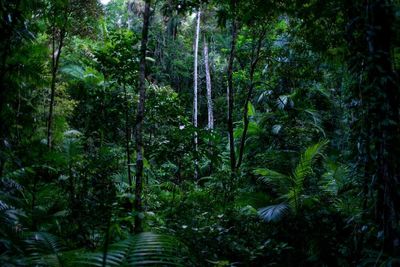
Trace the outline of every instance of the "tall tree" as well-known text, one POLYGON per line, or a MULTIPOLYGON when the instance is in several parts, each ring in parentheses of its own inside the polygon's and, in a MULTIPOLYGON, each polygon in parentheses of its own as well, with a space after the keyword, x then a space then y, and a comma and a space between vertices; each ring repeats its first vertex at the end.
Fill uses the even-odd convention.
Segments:
POLYGON ((206 78, 207 99, 208 129, 212 131, 214 128, 214 118, 213 109, 212 90, 212 86, 211 79, 209 62, 209 58, 208 43, 205 36, 204 37, 204 47, 203 49, 205 70, 206 78))
POLYGON ((308 12, 302 9, 303 4, 300 0, 297 7, 301 18, 305 21, 304 25, 308 27, 306 32, 314 48, 325 49, 331 44, 337 44, 337 35, 328 34, 339 32, 346 37, 344 45, 348 52, 347 62, 352 78, 350 85, 350 101, 349 106, 355 110, 352 115, 354 122, 351 131, 353 151, 356 157, 355 161, 363 175, 364 207, 366 214, 373 214, 378 225, 384 244, 385 251, 393 255, 393 249, 398 245, 400 238, 398 223, 400 216, 400 200, 399 193, 400 183, 398 159, 400 155, 399 132, 400 134, 399 100, 400 90, 398 73, 395 69, 395 62, 394 53, 396 32, 396 1, 376 0, 369 1, 316 1, 312 4, 307 6, 308 12), (321 39, 315 38, 315 30, 322 30, 327 33, 326 37, 321 39), (338 12, 326 7, 337 6, 345 17, 338 21, 338 12), (345 26, 333 28, 342 30, 331 30, 331 25, 345 26), (340 21, 344 21, 346 25, 341 25, 340 21), (324 27, 322 21, 327 22, 324 27), (321 9, 325 12, 317 12, 321 9))
POLYGON ((136 164, 136 177, 135 198, 134 205, 136 213, 135 220, 135 227, 134 229, 135 233, 139 233, 143 231, 142 222, 142 215, 143 209, 142 200, 143 178, 143 136, 142 129, 144 117, 145 108, 146 88, 146 60, 148 37, 149 32, 150 14, 150 10, 151 0, 146 0, 143 15, 143 22, 140 57, 139 70, 139 99, 137 111, 136 124, 136 131, 135 135, 136 139, 136 151, 137 155, 136 164))
POLYGON ((262 43, 264 38, 266 34, 266 30, 263 26, 260 32, 256 31, 258 33, 258 37, 252 37, 255 43, 253 46, 250 63, 249 78, 249 87, 247 92, 247 96, 243 108, 243 131, 240 142, 239 152, 237 165, 237 169, 239 169, 242 163, 243 159, 246 138, 249 125, 249 116, 248 112, 251 99, 253 94, 254 84, 254 76, 257 65, 260 59, 260 52, 262 47, 262 43))
MULTIPOLYGON (((0 45, 0 176, 2 175, 7 159, 6 152, 11 143, 10 137, 11 133, 11 122, 14 120, 10 118, 13 109, 11 103, 15 96, 15 92, 18 92, 18 97, 20 100, 20 90, 16 90, 15 86, 16 77, 11 77, 16 74, 19 82, 26 73, 21 73, 22 70, 26 71, 27 64, 23 63, 19 59, 16 63, 12 58, 19 55, 19 51, 26 43, 26 41, 32 42, 36 34, 35 23, 43 18, 38 11, 41 7, 41 2, 37 0, 21 0, 19 1, 2 1, 0 5, 0 34, 1 38, 0 45), (19 67, 18 73, 14 70, 19 67)), ((41 76, 41 68, 36 68, 36 73, 41 76)), ((28 57, 23 58, 28 60, 28 57)))
POLYGON ((127 161, 127 169, 129 188, 129 192, 132 192, 132 181, 131 162, 131 152, 130 148, 131 134, 131 127, 129 121, 129 110, 130 112, 128 95, 126 86, 125 77, 123 79, 123 85, 122 83, 124 93, 125 111, 125 145, 127 161))
POLYGON ((65 45, 65 40, 68 35, 87 35, 94 29, 90 27, 89 21, 92 17, 96 17, 100 13, 98 1, 94 0, 83 1, 75 0, 60 0, 58 1, 50 1, 48 19, 51 42, 51 71, 50 94, 50 99, 49 110, 47 120, 47 146, 51 149, 53 142, 53 130, 54 111, 57 80, 59 69, 61 53, 65 45))
POLYGON ((237 22, 235 17, 236 5, 236 1, 232 0, 232 5, 233 13, 231 31, 231 45, 229 58, 228 69, 228 77, 227 96, 228 108, 227 119, 227 123, 229 140, 230 158, 231 172, 233 173, 236 168, 236 156, 235 151, 234 130, 233 122, 234 100, 233 76, 233 68, 235 56, 236 49, 237 33, 237 22))
POLYGON ((399 141, 400 127, 400 119, 399 114, 400 110, 399 99, 400 92, 399 77, 394 68, 393 43, 396 32, 394 27, 395 15, 394 5, 393 1, 373 0, 360 4, 356 2, 347 3, 349 24, 348 31, 348 47, 351 54, 349 61, 355 80, 359 81, 358 85, 352 86, 353 96, 359 105, 360 122, 356 134, 358 133, 357 146, 362 145, 357 150, 360 157, 364 163, 365 179, 364 183, 368 185, 372 181, 374 194, 375 217, 382 231, 385 249, 390 253, 398 245, 400 234, 398 228, 398 222, 400 218, 400 182, 398 158, 400 157, 399 141))
POLYGON ((55 96, 56 86, 56 82, 59 66, 59 62, 62 50, 64 45, 64 41, 67 33, 67 26, 69 15, 69 4, 68 1, 60 2, 63 5, 58 6, 56 1, 52 6, 50 11, 51 13, 50 18, 51 16, 51 76, 50 99, 49 109, 47 123, 47 145, 51 150, 53 138, 53 132, 52 128, 53 124, 53 115, 55 96), (61 14, 61 19, 58 19, 59 14, 61 14), (63 13, 60 11, 64 9, 63 13))
MULTIPOLYGON (((197 129, 198 125, 198 55, 199 41, 200 29, 201 11, 199 7, 196 18, 196 29, 195 33, 194 50, 194 74, 193 78, 194 80, 194 84, 193 109, 193 122, 195 129, 197 129)), ((195 166, 194 179, 197 180, 198 178, 198 155, 197 157, 198 149, 198 135, 197 131, 195 131, 194 135, 195 157, 195 166)))

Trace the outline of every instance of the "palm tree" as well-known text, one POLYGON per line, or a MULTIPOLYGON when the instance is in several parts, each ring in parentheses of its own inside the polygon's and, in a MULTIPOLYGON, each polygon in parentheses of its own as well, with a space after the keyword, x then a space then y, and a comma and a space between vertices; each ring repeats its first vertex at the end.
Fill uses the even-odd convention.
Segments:
POLYGON ((313 172, 312 165, 317 156, 322 154, 321 153, 328 142, 327 141, 323 141, 309 147, 303 152, 297 165, 291 175, 286 175, 279 172, 264 168, 257 169, 253 172, 261 177, 259 177, 259 181, 267 185, 275 187, 281 194, 280 203, 272 205, 259 209, 258 213, 261 218, 268 222, 278 220, 290 212, 297 214, 303 206, 304 200, 310 197, 306 195, 304 183, 306 178, 313 172))

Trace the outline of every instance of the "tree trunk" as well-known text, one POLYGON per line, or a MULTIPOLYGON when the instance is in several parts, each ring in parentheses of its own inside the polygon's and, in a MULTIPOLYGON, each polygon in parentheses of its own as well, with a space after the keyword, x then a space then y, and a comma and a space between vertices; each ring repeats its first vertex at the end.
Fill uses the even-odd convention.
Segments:
POLYGON ((129 187, 129 192, 132 192, 132 183, 131 164, 131 159, 130 146, 131 130, 129 122, 129 107, 127 91, 125 82, 125 78, 124 81, 123 88, 124 92, 125 104, 125 136, 126 146, 127 166, 128 179, 129 187))
POLYGON ((367 5, 367 24, 371 30, 366 32, 368 45, 368 79, 366 87, 372 91, 367 96, 367 100, 371 108, 370 115, 367 119, 375 118, 376 120, 373 133, 377 158, 377 166, 376 173, 372 176, 376 181, 377 200, 376 198, 377 216, 378 222, 382 228, 383 232, 385 249, 391 254, 397 246, 400 240, 398 229, 398 223, 400 216, 400 193, 399 195, 400 181, 398 159, 400 155, 399 144, 399 127, 400 123, 399 114, 399 80, 393 69, 393 59, 391 53, 392 42, 395 35, 393 31, 394 17, 394 9, 383 0, 370 1, 367 5))
MULTIPOLYGON (((198 50, 199 42, 200 26, 200 22, 201 12, 199 8, 196 18, 197 19, 196 26, 195 38, 194 49, 194 87, 193 108, 193 122, 195 129, 197 129, 198 125, 198 50)), ((195 131, 194 135, 195 157, 195 166, 194 179, 197 180, 198 178, 198 135, 197 131, 195 131)))
POLYGON ((251 100, 252 95, 254 87, 254 73, 258 62, 260 57, 260 52, 262 44, 263 39, 265 35, 265 30, 263 30, 263 31, 259 37, 258 41, 257 46, 252 52, 251 63, 250 67, 249 80, 249 87, 246 99, 244 104, 243 111, 243 132, 241 138, 240 144, 238 161, 237 165, 237 169, 239 169, 242 163, 244 153, 245 141, 246 140, 249 123, 248 112, 248 106, 251 100))
POLYGON ((204 60, 206 76, 207 99, 208 120, 208 129, 212 131, 214 128, 214 120, 213 109, 212 92, 212 88, 210 72, 209 65, 209 59, 208 44, 206 39, 204 36, 204 60))
POLYGON ((237 20, 233 19, 232 24, 231 47, 229 60, 228 71, 228 83, 227 92, 228 112, 227 121, 229 140, 230 155, 231 171, 233 175, 236 167, 236 160, 235 149, 234 138, 233 115, 234 96, 233 81, 233 66, 235 55, 236 46, 237 32, 237 28, 236 21, 237 20))
POLYGON ((397 161, 400 156, 400 144, 398 136, 400 132, 399 103, 399 79, 393 67, 393 57, 392 50, 395 33, 394 28, 395 16, 394 7, 383 0, 370 0, 359 6, 351 1, 347 2, 348 20, 348 31, 347 41, 351 55, 348 59, 349 65, 354 77, 361 79, 359 86, 352 86, 353 96, 360 104, 358 112, 359 119, 354 131, 358 138, 354 138, 353 142, 360 159, 364 159, 364 191, 370 188, 374 200, 375 218, 383 238, 383 247, 386 253, 393 254, 400 240, 398 229, 398 221, 400 217, 400 196, 399 192, 400 184, 400 166, 397 161))
POLYGON ((52 147, 53 135, 52 128, 53 120, 54 106, 55 96, 56 82, 59 64, 59 61, 64 40, 66 33, 65 29, 60 30, 60 37, 57 49, 56 48, 56 31, 54 27, 53 31, 52 42, 52 64, 51 69, 52 75, 51 82, 51 86, 50 101, 48 118, 47 127, 47 145, 50 150, 52 147))
POLYGON ((143 210, 142 199, 143 177, 143 141, 142 130, 144 115, 145 107, 146 85, 146 56, 148 37, 149 28, 150 10, 150 1, 152 0, 147 0, 145 4, 145 9, 143 15, 143 22, 142 35, 140 56, 139 77, 139 100, 136 121, 136 150, 137 154, 136 167, 136 178, 135 197, 135 201, 134 205, 136 213, 135 218, 135 233, 139 233, 143 231, 142 224, 142 214, 143 210))

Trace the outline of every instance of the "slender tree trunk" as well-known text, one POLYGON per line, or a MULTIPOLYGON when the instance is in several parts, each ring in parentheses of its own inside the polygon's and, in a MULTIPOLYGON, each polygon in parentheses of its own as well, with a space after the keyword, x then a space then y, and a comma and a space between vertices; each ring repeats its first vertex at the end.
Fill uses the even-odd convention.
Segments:
MULTIPOLYGON (((199 8, 197 15, 197 19, 195 36, 194 51, 194 87, 193 108, 193 122, 195 129, 197 129, 198 125, 198 50, 199 42, 200 26, 200 22, 201 12, 199 8)), ((195 157, 195 168, 194 179, 197 180, 198 178, 198 135, 197 131, 195 131, 194 135, 195 157)))
POLYGON ((37 230, 36 216, 35 211, 36 205, 36 201, 37 187, 38 181, 36 176, 34 176, 33 186, 32 191, 31 210, 32 230, 37 230))
POLYGON ((129 107, 128 98, 125 81, 124 80, 123 88, 124 92, 125 104, 125 136, 126 146, 127 166, 128 179, 129 187, 129 192, 132 192, 132 181, 131 166, 131 162, 130 143, 131 133, 129 121, 129 107))
POLYGON ((52 75, 51 82, 51 86, 50 101, 48 118, 47 127, 47 145, 50 150, 52 148, 53 134, 52 130, 54 107, 56 84, 60 56, 63 46, 63 44, 66 33, 65 28, 60 31, 59 43, 56 49, 56 31, 54 27, 53 31, 52 42, 52 64, 51 69, 52 75))
POLYGON ((249 87, 246 99, 244 104, 243 111, 243 133, 241 137, 237 167, 237 169, 239 169, 242 163, 244 152, 245 144, 245 140, 246 140, 249 123, 248 112, 248 106, 251 100, 252 95, 254 87, 254 75, 257 64, 259 60, 261 47, 262 46, 262 42, 265 35, 265 31, 264 29, 261 35, 260 34, 258 41, 257 46, 254 50, 253 48, 249 77, 249 87))
MULTIPOLYGON (((4 160, 1 158, 0 159, 0 178, 3 174, 5 164, 5 160, 4 160)), ((5 155, 1 155, 0 153, 0 157, 4 157, 5 157, 5 155)), ((0 141, 2 141, 1 138, 0 141)), ((0 146, 1 148, 1 144, 0 146)))
POLYGON ((213 109, 212 92, 212 88, 210 72, 209 65, 209 59, 208 44, 206 39, 204 36, 204 60, 206 76, 207 99, 208 119, 208 129, 212 131, 214 128, 214 118, 213 109))
POLYGON ((227 97, 228 107, 227 122, 229 139, 230 157, 231 169, 233 175, 236 167, 236 162, 235 147, 234 138, 233 115, 234 98, 233 77, 233 67, 236 49, 237 29, 237 24, 235 19, 233 19, 232 24, 231 47, 229 60, 228 71, 228 78, 227 97))
POLYGON ((134 205, 136 213, 135 220, 135 233, 139 233, 143 231, 142 224, 142 214, 143 209, 142 200, 143 176, 143 141, 142 130, 145 108, 146 86, 146 56, 148 37, 149 28, 150 12, 150 1, 152 0, 147 0, 145 4, 145 9, 143 15, 143 22, 142 35, 140 56, 139 77, 139 100, 136 121, 136 150, 137 154, 136 167, 136 178, 135 197, 135 201, 134 205))

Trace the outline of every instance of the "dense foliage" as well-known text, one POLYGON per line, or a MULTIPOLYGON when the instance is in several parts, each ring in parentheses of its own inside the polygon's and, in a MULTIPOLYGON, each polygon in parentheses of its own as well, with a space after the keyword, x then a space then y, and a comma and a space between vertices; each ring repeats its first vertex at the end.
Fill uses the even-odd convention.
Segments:
POLYGON ((95 0, 0 0, 0 266, 400 266, 400 3, 396 0, 309 0, 305 1, 257 0, 115 0, 99 2, 95 0))

